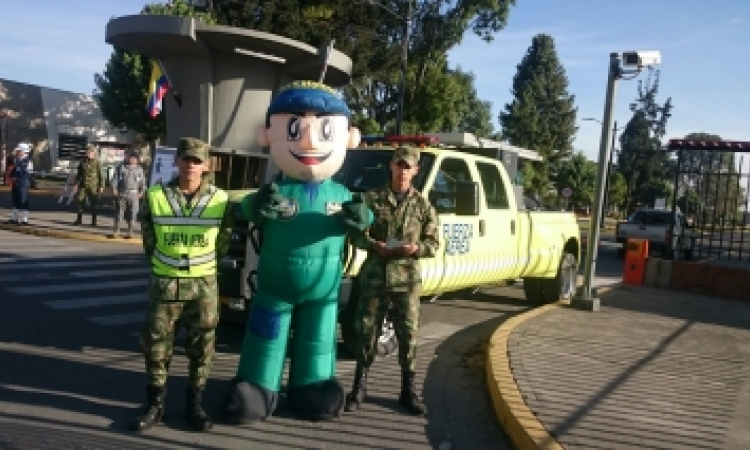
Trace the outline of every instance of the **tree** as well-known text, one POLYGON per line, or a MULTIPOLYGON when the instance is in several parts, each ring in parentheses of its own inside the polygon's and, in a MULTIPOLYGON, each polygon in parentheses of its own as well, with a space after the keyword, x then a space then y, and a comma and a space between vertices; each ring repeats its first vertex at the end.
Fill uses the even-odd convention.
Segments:
MULTIPOLYGON (((96 88, 94 96, 105 119, 117 128, 128 128, 142 135, 146 141, 152 141, 164 135, 166 130, 166 110, 153 119, 147 114, 146 106, 152 63, 149 57, 115 48, 102 74, 94 74, 96 88)), ((141 14, 187 16, 195 17, 207 23, 215 23, 214 19, 208 14, 194 11, 192 7, 183 0, 174 0, 168 4, 153 3, 147 5, 141 10, 141 14)))
POLYGON ((625 202, 627 190, 627 184, 623 175, 617 170, 613 170, 610 175, 609 188, 607 196, 609 205, 621 206, 625 202))
POLYGON ((560 192, 566 187, 572 189, 572 195, 568 201, 575 207, 588 207, 592 205, 594 197, 595 185, 597 169, 596 163, 587 159, 583 152, 578 152, 568 159, 561 162, 555 181, 560 192))
POLYGON ((568 79, 556 53, 553 37, 545 34, 539 34, 532 39, 532 43, 522 61, 518 66, 511 91, 514 98, 512 102, 505 105, 505 110, 500 113, 499 120, 503 129, 503 136, 513 145, 537 151, 544 158, 543 162, 533 164, 534 178, 527 183, 532 192, 543 195, 552 189, 551 180, 555 178, 561 169, 564 161, 572 155, 572 142, 577 129, 575 125, 577 109, 574 105, 574 96, 568 93, 568 79))
MULTIPOLYGON (((407 2, 403 0, 383 1, 382 5, 395 12, 397 16, 377 5, 347 0, 247 0, 232 8, 217 8, 215 12, 219 23, 278 34, 319 47, 335 39, 337 49, 353 58, 352 82, 343 90, 351 109, 374 119, 384 129, 391 129, 395 122, 400 91, 401 47, 404 36, 404 18, 407 14, 407 2)), ((404 128, 423 131, 440 131, 435 128, 445 126, 445 121, 435 119, 436 113, 424 109, 432 109, 448 116, 447 122, 456 126, 476 126, 475 109, 466 107, 459 112, 449 110, 456 107, 455 99, 457 92, 442 93, 437 87, 449 85, 453 87, 452 75, 445 63, 447 52, 461 42, 466 31, 470 30, 487 41, 491 41, 494 35, 505 27, 511 7, 516 0, 446 0, 439 2, 428 0, 411 0, 414 7, 409 43, 404 128)), ((472 102, 471 93, 467 91, 461 101, 472 102)))
POLYGON ((630 107, 633 114, 620 137, 621 152, 618 159, 618 167, 627 182, 625 205, 627 214, 638 204, 653 205, 655 199, 670 192, 662 182, 664 180, 673 180, 674 166, 669 159, 669 153, 662 150, 661 142, 666 132, 667 120, 671 117, 672 103, 670 97, 662 105, 656 101, 659 89, 659 72, 649 68, 649 74, 645 83, 639 80, 637 97, 630 107))

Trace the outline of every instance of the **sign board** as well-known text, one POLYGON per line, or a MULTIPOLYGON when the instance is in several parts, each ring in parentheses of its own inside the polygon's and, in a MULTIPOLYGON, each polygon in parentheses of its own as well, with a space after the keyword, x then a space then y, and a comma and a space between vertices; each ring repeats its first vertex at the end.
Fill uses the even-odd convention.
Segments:
POLYGON ((178 176, 178 169, 175 163, 176 148, 170 147, 157 147, 151 160, 151 171, 149 175, 149 187, 161 183, 165 184, 178 176))
POLYGON ((565 187, 562 191, 561 193, 564 198, 568 198, 571 197, 573 192, 571 188, 567 187, 565 187))

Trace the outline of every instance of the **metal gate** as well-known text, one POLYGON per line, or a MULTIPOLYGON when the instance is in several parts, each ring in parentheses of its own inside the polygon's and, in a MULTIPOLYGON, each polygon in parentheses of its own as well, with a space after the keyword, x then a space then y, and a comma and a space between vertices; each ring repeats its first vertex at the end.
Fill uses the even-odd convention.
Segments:
POLYGON ((748 197, 750 190, 750 142, 722 141, 696 141, 672 139, 666 148, 677 153, 671 209, 674 217, 681 218, 672 222, 672 246, 677 245, 678 238, 691 243, 691 259, 713 259, 743 261, 750 261, 750 213, 748 197))

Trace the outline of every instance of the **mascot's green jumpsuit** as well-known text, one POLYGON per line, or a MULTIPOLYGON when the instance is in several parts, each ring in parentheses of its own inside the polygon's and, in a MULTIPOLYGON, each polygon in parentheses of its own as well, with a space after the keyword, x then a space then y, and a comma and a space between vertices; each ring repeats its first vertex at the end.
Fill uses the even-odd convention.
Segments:
POLYGON ((344 391, 336 379, 336 335, 339 293, 345 238, 348 231, 362 231, 373 221, 373 215, 360 199, 354 198, 346 187, 329 179, 343 163, 347 145, 358 144, 359 132, 349 126, 349 111, 342 99, 327 87, 313 82, 297 82, 281 92, 271 104, 265 130, 258 130, 270 140, 271 157, 285 175, 281 180, 265 186, 243 200, 242 209, 247 219, 263 228, 263 238, 257 270, 257 290, 254 294, 237 374, 224 398, 223 411, 225 419, 232 423, 250 423, 267 418, 276 409, 290 328, 294 329, 289 355, 291 360, 288 394, 289 406, 297 415, 316 420, 327 420, 338 416, 344 404, 344 391))

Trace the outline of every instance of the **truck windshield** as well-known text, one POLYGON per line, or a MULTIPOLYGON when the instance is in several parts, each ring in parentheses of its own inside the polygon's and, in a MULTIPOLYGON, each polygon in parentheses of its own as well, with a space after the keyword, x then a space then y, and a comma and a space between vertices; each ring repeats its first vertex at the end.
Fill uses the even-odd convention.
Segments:
MULTIPOLYGON (((389 167, 392 151, 388 149, 379 150, 365 149, 350 149, 341 168, 332 178, 336 182, 341 183, 353 192, 363 192, 374 188, 378 188, 388 184, 390 177, 390 171, 389 167)), ((419 191, 423 191, 424 181, 434 162, 434 155, 427 153, 422 153, 420 160, 420 169, 411 184, 419 191)))

